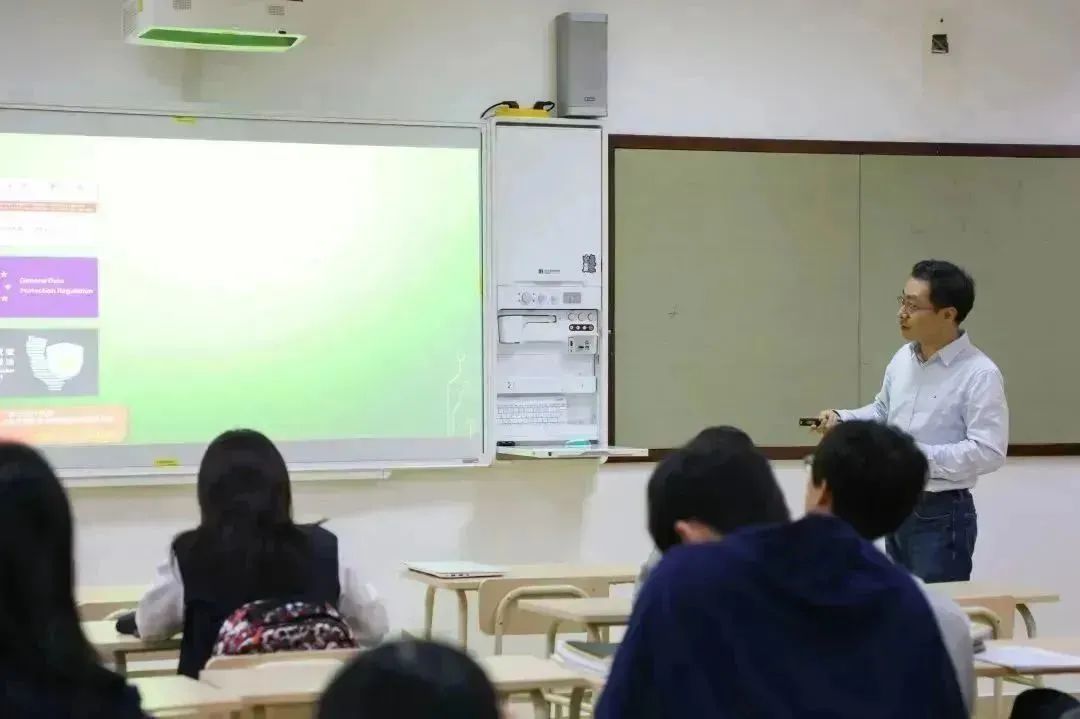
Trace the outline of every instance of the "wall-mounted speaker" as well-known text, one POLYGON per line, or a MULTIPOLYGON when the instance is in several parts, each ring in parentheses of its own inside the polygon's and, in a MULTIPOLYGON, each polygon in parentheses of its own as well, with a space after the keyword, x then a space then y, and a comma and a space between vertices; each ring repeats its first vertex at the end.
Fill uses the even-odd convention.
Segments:
POLYGON ((608 83, 607 50, 608 15, 599 13, 564 13, 556 17, 556 37, 557 113, 560 117, 583 118, 602 118, 608 115, 608 83))

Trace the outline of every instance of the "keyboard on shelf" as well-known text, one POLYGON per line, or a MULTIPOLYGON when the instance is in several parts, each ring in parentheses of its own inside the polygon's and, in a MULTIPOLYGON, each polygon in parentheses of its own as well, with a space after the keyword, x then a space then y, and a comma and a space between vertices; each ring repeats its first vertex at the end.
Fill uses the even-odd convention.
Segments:
POLYGON ((525 425, 568 424, 568 405, 565 397, 540 398, 529 398, 500 399, 497 403, 497 423, 505 425, 525 425))

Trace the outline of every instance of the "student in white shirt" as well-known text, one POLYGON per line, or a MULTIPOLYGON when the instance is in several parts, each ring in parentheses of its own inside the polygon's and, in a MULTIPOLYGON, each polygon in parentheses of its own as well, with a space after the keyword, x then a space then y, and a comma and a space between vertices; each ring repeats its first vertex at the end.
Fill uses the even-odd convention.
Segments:
POLYGON ((869 420, 891 424, 912 435, 930 463, 930 483, 909 518, 885 540, 889 556, 927 582, 969 581, 977 533, 977 516, 971 492, 979 476, 998 470, 1005 461, 1008 445, 1009 415, 1002 374, 996 365, 973 344, 961 325, 974 307, 975 283, 968 273, 950 262, 929 259, 916 264, 899 300, 898 322, 902 336, 908 341, 889 362, 880 392, 871 404, 856 410, 825 410, 820 416, 819 432, 828 432, 839 423, 854 420, 869 420))
POLYGON ((283 458, 269 438, 250 430, 234 430, 221 435, 209 447, 201 463, 198 478, 198 496, 201 518, 199 526, 176 537, 167 560, 158 570, 156 581, 137 607, 136 625, 141 637, 152 640, 170 637, 183 629, 179 672, 196 678, 210 656, 224 619, 244 605, 259 600, 296 600, 337 605, 361 645, 377 644, 387 632, 387 614, 374 589, 357 578, 341 557, 337 536, 320 526, 301 526, 293 523, 289 474, 283 458))

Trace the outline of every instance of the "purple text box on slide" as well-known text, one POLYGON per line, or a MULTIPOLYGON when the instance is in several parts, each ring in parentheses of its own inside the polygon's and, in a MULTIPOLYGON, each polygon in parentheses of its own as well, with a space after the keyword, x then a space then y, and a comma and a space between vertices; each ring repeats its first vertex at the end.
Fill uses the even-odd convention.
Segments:
POLYGON ((0 318, 96 318, 99 311, 98 288, 98 260, 94 258, 62 257, 0 257, 0 318))

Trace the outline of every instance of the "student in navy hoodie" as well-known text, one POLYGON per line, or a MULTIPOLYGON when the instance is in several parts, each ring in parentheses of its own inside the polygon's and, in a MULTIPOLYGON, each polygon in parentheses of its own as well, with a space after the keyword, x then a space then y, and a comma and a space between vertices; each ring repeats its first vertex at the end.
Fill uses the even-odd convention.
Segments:
MULTIPOLYGON (((806 497, 806 511, 833 515, 847 522, 866 540, 875 541, 887 535, 910 515, 927 486, 927 466, 922 453, 911 436, 894 427, 871 421, 851 421, 840 424, 822 441, 813 457, 808 459, 809 469, 806 497)), ((945 646, 953 663, 958 683, 968 709, 973 711, 976 694, 976 684, 970 621, 964 611, 949 597, 915 577, 916 584, 923 593, 935 617, 945 646)))
POLYGON ((845 521, 816 512, 799 521, 742 529, 722 537, 710 522, 709 487, 753 483, 752 497, 775 491, 776 483, 765 458, 751 446, 719 447, 706 472, 689 471, 675 480, 651 478, 648 490, 649 529, 663 558, 643 586, 596 712, 597 719, 628 719, 652 717, 890 719, 917 717, 963 719, 967 714, 956 676, 930 606, 908 572, 896 566, 845 521))
MULTIPOLYGON (((667 542, 678 543, 684 539, 673 534, 677 531, 687 531, 692 535, 703 530, 706 538, 720 537, 746 526, 789 521, 789 513, 781 491, 772 478, 771 470, 766 462, 755 461, 745 473, 728 473, 729 480, 723 482, 695 483, 695 476, 719 476, 732 458, 744 456, 737 451, 743 449, 753 452, 754 444, 750 437, 740 429, 729 426, 719 426, 705 429, 678 451, 667 456, 654 471, 649 490, 649 499, 656 508, 655 516, 663 517, 693 509, 707 514, 698 514, 698 524, 685 524, 679 530, 669 525, 657 527, 654 535, 663 536, 667 542)), ((662 556, 659 549, 655 549, 639 572, 635 596, 662 556)))
POLYGON ((49 464, 35 450, 20 444, 0 443, 0 717, 24 719, 143 719, 138 692, 121 677, 102 667, 96 652, 82 632, 74 598, 73 526, 70 508, 64 490, 49 464))

